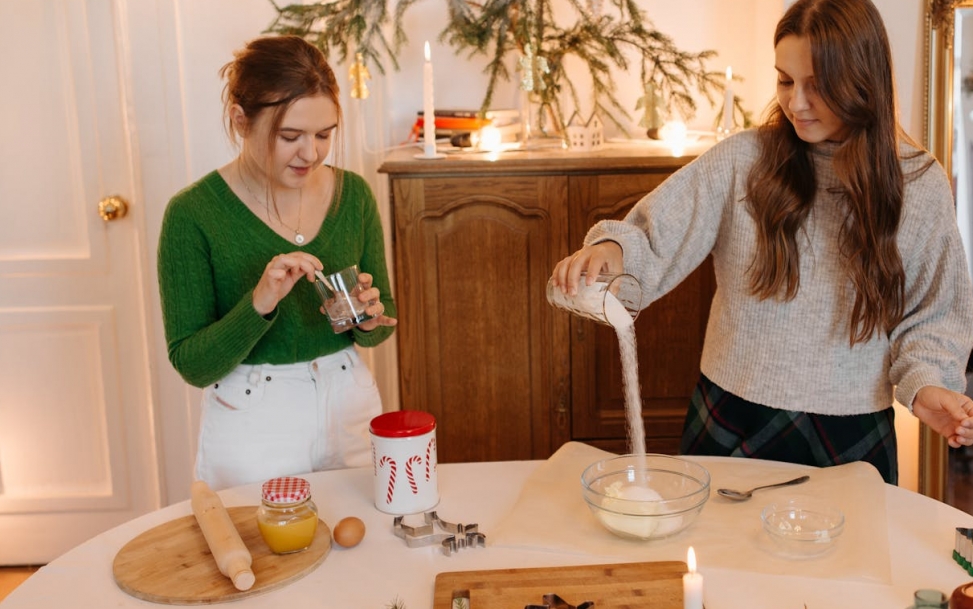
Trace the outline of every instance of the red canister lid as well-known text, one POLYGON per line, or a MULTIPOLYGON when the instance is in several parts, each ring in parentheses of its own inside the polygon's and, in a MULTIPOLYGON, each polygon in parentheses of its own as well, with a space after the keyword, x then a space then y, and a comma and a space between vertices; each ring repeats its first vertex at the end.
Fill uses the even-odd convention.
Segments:
POLYGON ((370 425, 370 431, 377 436, 395 438, 420 436, 434 430, 436 425, 434 416, 424 411, 408 410, 402 410, 384 413, 372 419, 370 425))
POLYGON ((284 504, 299 503, 306 500, 310 497, 310 486, 307 480, 297 477, 279 477, 264 482, 262 486, 262 499, 268 502, 278 504, 284 504))

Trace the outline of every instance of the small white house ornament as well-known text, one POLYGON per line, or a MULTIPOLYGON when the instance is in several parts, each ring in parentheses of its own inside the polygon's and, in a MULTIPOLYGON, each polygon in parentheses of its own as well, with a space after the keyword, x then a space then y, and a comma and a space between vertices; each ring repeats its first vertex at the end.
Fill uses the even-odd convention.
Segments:
POLYGON ((603 124, 600 117, 594 112, 586 122, 582 122, 580 115, 575 111, 565 127, 568 140, 568 146, 570 150, 584 151, 596 149, 602 145, 603 141, 603 124))

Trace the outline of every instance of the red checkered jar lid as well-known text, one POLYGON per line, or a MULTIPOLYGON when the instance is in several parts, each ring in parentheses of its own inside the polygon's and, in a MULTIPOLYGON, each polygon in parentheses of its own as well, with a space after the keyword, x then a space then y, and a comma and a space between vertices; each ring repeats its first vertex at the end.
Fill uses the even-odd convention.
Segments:
POLYGON ((310 486, 307 480, 297 477, 279 477, 266 481, 262 486, 262 498, 264 501, 276 504, 290 504, 303 502, 310 498, 310 486))

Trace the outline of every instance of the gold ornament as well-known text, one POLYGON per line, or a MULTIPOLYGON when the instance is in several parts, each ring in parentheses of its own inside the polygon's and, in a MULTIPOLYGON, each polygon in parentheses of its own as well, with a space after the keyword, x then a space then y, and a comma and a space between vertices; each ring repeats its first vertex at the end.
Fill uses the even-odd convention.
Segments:
POLYGON ((361 99, 367 99, 369 95, 369 91, 367 86, 367 82, 371 77, 368 68, 364 65, 362 53, 356 53, 356 59, 349 69, 349 76, 351 83, 351 87, 350 94, 352 98, 361 99))
POLYGON ((550 73, 550 68, 547 61, 544 57, 534 55, 530 44, 529 43, 524 46, 524 55, 520 57, 519 62, 522 74, 521 83, 521 89, 525 91, 542 91, 547 88, 542 75, 550 73))

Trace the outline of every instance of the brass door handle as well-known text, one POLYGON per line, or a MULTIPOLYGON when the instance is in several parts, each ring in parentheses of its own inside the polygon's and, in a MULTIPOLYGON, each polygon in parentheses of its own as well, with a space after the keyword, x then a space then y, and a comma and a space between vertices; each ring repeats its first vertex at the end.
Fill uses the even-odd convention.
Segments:
POLYGON ((128 203, 120 196, 114 195, 105 198, 99 201, 98 208, 99 214, 104 221, 109 222, 124 217, 128 210, 128 203))

